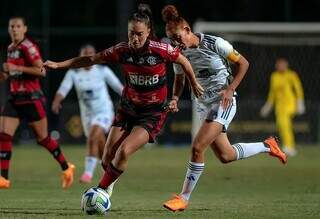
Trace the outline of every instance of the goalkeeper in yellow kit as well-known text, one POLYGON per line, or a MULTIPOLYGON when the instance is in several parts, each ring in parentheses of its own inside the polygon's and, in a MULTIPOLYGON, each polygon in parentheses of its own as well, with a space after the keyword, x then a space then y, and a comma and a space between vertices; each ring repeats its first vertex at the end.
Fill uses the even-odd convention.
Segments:
POLYGON ((302 85, 297 73, 292 70, 288 67, 288 61, 284 58, 278 58, 275 65, 276 70, 271 74, 270 87, 267 101, 261 109, 260 113, 262 117, 266 117, 271 111, 274 106, 277 127, 282 143, 284 147, 284 151, 287 155, 292 156, 296 155, 295 142, 292 123, 292 119, 296 114, 300 115, 304 113, 305 111, 304 97, 302 85))

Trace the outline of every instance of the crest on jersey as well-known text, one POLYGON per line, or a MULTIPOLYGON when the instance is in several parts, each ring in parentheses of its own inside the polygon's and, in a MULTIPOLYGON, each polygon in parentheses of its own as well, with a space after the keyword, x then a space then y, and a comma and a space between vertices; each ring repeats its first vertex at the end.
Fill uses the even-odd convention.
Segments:
POLYGON ((153 56, 149 56, 146 60, 146 62, 150 65, 156 65, 156 57, 153 56))
POLYGON ((33 57, 37 55, 37 51, 35 47, 33 47, 33 46, 28 49, 29 54, 33 57))

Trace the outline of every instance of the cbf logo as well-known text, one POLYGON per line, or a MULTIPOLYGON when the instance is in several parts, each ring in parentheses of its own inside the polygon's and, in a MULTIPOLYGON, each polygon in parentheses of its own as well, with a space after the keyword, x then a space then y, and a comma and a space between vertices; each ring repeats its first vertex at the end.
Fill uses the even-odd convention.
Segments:
POLYGON ((150 76, 148 75, 129 74, 130 83, 134 85, 154 85, 158 83, 159 81, 159 76, 158 74, 150 76))

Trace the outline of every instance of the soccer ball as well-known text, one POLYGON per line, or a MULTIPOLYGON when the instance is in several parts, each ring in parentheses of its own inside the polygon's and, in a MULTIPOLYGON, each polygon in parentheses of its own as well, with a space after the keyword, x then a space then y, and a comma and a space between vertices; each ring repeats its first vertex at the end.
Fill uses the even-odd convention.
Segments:
POLYGON ((81 208, 86 214, 91 215, 95 214, 102 215, 106 215, 110 209, 111 207, 110 197, 106 191, 102 189, 97 187, 93 187, 85 191, 82 196, 81 203, 81 208))

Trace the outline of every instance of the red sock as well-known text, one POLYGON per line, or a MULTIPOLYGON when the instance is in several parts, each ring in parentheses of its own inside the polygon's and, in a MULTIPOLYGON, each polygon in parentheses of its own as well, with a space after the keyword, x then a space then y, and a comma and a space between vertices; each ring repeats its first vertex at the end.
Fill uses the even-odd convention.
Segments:
POLYGON ((64 156, 64 155, 61 150, 57 141, 48 136, 48 137, 37 143, 45 147, 53 156, 58 162, 60 165, 62 169, 62 170, 66 170, 68 167, 68 165, 64 156))
POLYGON ((120 170, 119 170, 112 165, 112 163, 111 163, 105 168, 105 172, 101 179, 99 184, 98 187, 105 189, 117 179, 119 178, 119 176, 124 172, 120 170))
POLYGON ((1 176, 7 179, 8 179, 8 174, 10 163, 12 151, 12 136, 9 135, 5 133, 0 133, 0 162, 1 176))

